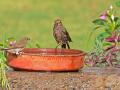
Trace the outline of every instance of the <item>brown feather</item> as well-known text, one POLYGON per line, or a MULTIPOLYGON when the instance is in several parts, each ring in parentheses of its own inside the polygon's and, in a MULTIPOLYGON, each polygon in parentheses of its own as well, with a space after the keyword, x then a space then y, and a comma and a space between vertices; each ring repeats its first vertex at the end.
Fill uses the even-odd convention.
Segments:
POLYGON ((20 54, 20 53, 25 47, 30 39, 31 38, 25 37, 23 38, 19 41, 15 43, 12 45, 11 44, 9 48, 1 48, 0 50, 1 50, 5 51, 9 53, 16 54, 16 55, 19 54, 20 54))
POLYGON ((70 49, 69 42, 72 42, 71 38, 65 27, 63 25, 60 19, 59 19, 55 20, 55 21, 53 29, 53 35, 57 43, 57 44, 61 45, 62 48, 66 48, 67 45, 68 49, 70 49))

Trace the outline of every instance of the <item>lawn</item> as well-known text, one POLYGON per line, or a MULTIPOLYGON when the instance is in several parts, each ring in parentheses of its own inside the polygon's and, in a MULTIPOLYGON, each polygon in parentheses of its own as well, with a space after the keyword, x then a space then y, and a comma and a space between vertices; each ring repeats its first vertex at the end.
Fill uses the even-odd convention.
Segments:
MULTIPOLYGON (((25 36, 31 37, 32 41, 31 39, 30 45, 33 47, 36 47, 35 43, 39 43, 40 47, 43 48, 53 48, 56 46, 56 42, 53 37, 52 35, 53 29, 53 24, 55 19, 60 18, 63 22, 64 25, 67 29, 73 41, 70 45, 71 45, 71 48, 85 50, 85 51, 89 51, 93 47, 93 43, 94 39, 90 40, 87 48, 87 42, 90 33, 94 27, 93 23, 92 25, 92 20, 98 18, 101 12, 106 9, 112 4, 115 6, 115 1, 117 0, 1 0, 0 3, 0 40, 4 39, 2 38, 4 37, 8 38, 9 37, 15 37, 17 40, 25 36)), ((97 33, 95 33, 95 35, 91 38, 94 38, 97 33)), ((117 10, 120 10, 118 7, 117 10)))

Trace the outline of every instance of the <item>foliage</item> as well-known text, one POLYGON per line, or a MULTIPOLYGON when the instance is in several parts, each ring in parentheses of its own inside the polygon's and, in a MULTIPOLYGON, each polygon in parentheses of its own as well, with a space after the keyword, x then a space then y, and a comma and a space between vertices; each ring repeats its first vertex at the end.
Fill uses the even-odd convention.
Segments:
POLYGON ((116 6, 120 7, 120 1, 117 1, 116 4, 116 6))
POLYGON ((111 7, 106 11, 101 14, 99 18, 99 19, 94 20, 93 23, 96 25, 95 30, 101 30, 101 34, 100 32, 97 37, 95 39, 95 45, 94 52, 92 52, 87 56, 86 63, 87 63, 91 66, 101 66, 99 65, 104 66, 102 65, 107 66, 105 65, 113 66, 113 62, 114 64, 118 64, 119 61, 118 54, 120 50, 119 48, 120 34, 119 36, 120 32, 120 17, 114 16, 115 12, 113 8, 113 6, 109 6, 111 7))
POLYGON ((0 52, 0 83, 3 90, 5 89, 6 90, 10 90, 10 88, 6 74, 6 70, 8 69, 7 62, 6 58, 3 52, 0 52))
MULTIPOLYGON (((11 90, 10 87, 6 74, 6 72, 8 69, 6 55, 6 53, 2 51, 0 51, 0 84, 2 85, 0 85, 2 89, 3 90, 11 90)), ((3 48, 8 47, 9 43, 15 39, 13 38, 10 38, 6 39, 2 41, 1 40, 0 46, 3 48)))

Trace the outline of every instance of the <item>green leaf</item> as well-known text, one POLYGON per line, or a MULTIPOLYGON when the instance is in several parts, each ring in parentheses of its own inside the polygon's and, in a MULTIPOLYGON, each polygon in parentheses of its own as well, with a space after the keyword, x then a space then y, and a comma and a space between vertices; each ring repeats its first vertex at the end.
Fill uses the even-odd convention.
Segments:
POLYGON ((98 38, 96 38, 95 41, 95 48, 98 53, 102 51, 103 49, 102 41, 98 38))
POLYGON ((88 37, 87 44, 87 49, 89 44, 89 43, 92 36, 96 29, 100 28, 100 26, 98 26, 94 28, 93 29, 90 33, 88 37))
POLYGON ((118 17, 116 17, 115 22, 116 20, 117 24, 120 24, 120 18, 118 17))
POLYGON ((9 44, 11 41, 15 41, 14 37, 10 37, 6 39, 5 42, 5 43, 9 44))
POLYGON ((105 28, 105 32, 109 34, 110 36, 112 33, 112 32, 111 28, 106 26, 105 28))
POLYGON ((96 49, 99 51, 102 51, 104 46, 104 44, 103 46, 105 38, 110 36, 108 33, 104 32, 100 34, 96 37, 95 42, 96 49))
POLYGON ((4 44, 2 43, 0 43, 0 46, 4 46, 4 44))
POLYGON ((120 32, 120 25, 117 25, 116 28, 117 31, 120 32))
POLYGON ((120 17, 114 17, 114 21, 117 22, 119 18, 120 17))
POLYGON ((112 44, 109 42, 103 42, 103 46, 110 46, 112 44))
POLYGON ((40 46, 37 42, 36 47, 39 48, 40 48, 40 46))
POLYGON ((10 37, 6 40, 15 40, 15 38, 14 37, 10 37))
POLYGON ((97 19, 93 21, 94 24, 99 25, 106 25, 107 21, 101 19, 97 19))
POLYGON ((120 18, 117 17, 116 21, 116 25, 115 29, 118 29, 120 26, 120 18))
POLYGON ((102 40, 110 36, 110 34, 106 32, 102 32, 104 33, 99 34, 97 38, 99 38, 99 40, 104 41, 102 40))
POLYGON ((120 7, 120 1, 117 1, 116 4, 116 6, 120 7))
POLYGON ((98 26, 93 29, 95 30, 101 28, 101 26, 98 26))

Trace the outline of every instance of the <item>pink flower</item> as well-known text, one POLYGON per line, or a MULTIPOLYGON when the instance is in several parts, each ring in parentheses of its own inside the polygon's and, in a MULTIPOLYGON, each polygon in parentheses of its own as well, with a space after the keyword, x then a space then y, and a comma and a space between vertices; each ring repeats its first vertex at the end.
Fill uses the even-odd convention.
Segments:
POLYGON ((104 12, 104 13, 100 15, 100 19, 105 20, 106 20, 107 16, 108 16, 107 12, 104 12))
POLYGON ((120 40, 119 33, 115 31, 114 31, 112 36, 105 39, 107 42, 119 42, 120 40))
POLYGON ((16 43, 16 41, 10 41, 9 45, 12 46, 14 46, 16 43))
POLYGON ((88 62, 91 67, 94 67, 96 65, 95 61, 92 60, 88 62))

